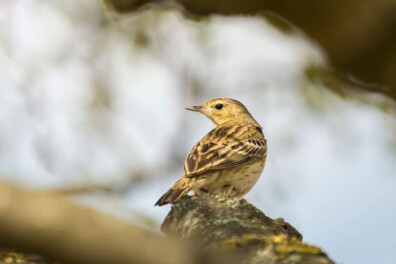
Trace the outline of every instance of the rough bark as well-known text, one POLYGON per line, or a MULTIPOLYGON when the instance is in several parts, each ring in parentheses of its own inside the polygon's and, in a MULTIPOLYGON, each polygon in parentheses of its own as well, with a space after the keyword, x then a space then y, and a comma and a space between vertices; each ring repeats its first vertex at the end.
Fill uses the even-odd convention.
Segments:
POLYGON ((199 249, 211 255, 220 254, 221 263, 229 263, 228 261, 224 262, 224 256, 235 263, 264 264, 304 264, 328 264, 333 263, 320 248, 303 243, 301 234, 293 227, 281 218, 273 220, 245 200, 232 199, 224 200, 208 196, 194 197, 186 196, 173 205, 161 228, 167 237, 175 237, 184 241, 197 243, 199 249))

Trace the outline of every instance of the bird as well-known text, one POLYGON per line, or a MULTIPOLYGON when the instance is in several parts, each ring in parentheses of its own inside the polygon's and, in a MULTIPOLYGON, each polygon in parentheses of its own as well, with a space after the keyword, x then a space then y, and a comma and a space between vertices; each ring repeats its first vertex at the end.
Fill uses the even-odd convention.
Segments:
POLYGON ((226 98, 216 98, 210 100, 202 105, 188 107, 185 109, 203 114, 211 120, 214 124, 214 128, 199 141, 191 150, 184 164, 184 172, 179 180, 156 202, 155 206, 162 206, 166 204, 174 203, 182 197, 186 195, 191 191, 191 195, 200 195, 205 194, 227 198, 237 197, 241 198, 251 190, 259 178, 264 168, 267 154, 267 143, 261 126, 253 117, 242 103, 234 99, 226 98))

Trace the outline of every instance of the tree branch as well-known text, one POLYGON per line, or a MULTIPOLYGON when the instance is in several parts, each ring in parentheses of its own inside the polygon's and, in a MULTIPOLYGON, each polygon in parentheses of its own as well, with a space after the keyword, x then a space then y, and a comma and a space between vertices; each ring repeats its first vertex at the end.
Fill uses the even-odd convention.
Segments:
POLYGON ((183 248, 158 235, 135 226, 127 222, 91 209, 82 207, 63 197, 57 195, 24 190, 4 183, 0 183, 0 246, 15 249, 24 252, 31 252, 43 255, 64 264, 69 263, 80 264, 115 263, 119 264, 140 263, 154 264, 163 263, 171 264, 178 263, 183 264, 192 262, 187 257, 183 248))
POLYGON ((293 227, 282 219, 271 219, 245 200, 232 199, 223 201, 209 196, 192 197, 186 196, 174 205, 162 225, 162 231, 169 237, 176 237, 185 241, 198 241, 203 251, 209 253, 219 253, 223 262, 225 257, 235 261, 232 263, 294 264, 301 263, 334 264, 320 248, 303 243, 301 234, 293 227))
MULTIPOLYGON (((30 252, 43 255, 63 264, 72 263, 76 264, 107 263, 177 264, 202 263, 208 264, 231 263, 295 264, 299 263, 334 264, 323 251, 317 247, 303 243, 301 234, 282 219, 272 219, 244 200, 231 199, 223 200, 208 196, 194 197, 186 196, 174 205, 161 227, 168 239, 134 226, 127 222, 77 205, 71 201, 58 195, 23 190, 0 182, 0 247, 12 248, 22 252, 30 252), (183 245, 175 242, 175 238, 183 241, 183 245)), ((33 261, 25 263, 37 263, 33 261)))

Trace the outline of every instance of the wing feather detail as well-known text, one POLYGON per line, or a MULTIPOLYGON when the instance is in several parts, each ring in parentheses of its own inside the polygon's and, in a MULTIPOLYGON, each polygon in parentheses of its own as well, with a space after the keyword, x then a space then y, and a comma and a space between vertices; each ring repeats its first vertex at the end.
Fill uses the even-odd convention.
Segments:
POLYGON ((184 165, 185 177, 195 177, 205 173, 221 170, 237 166, 246 162, 265 158, 267 149, 266 141, 260 129, 255 126, 245 124, 241 125, 231 125, 218 127, 209 132, 190 152, 184 165))

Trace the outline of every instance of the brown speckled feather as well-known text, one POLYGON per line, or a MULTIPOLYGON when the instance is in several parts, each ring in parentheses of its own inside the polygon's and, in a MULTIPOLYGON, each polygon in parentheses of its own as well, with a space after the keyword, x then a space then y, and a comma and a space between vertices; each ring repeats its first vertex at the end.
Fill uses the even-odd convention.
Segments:
POLYGON ((188 156, 184 166, 185 177, 196 177, 202 174, 219 170, 228 169, 246 162, 264 158, 266 154, 267 144, 260 127, 253 124, 249 124, 241 122, 237 122, 233 123, 228 123, 217 127, 211 131, 193 148, 188 156))

